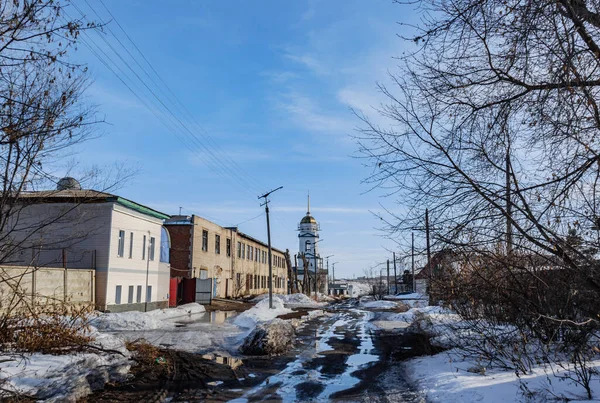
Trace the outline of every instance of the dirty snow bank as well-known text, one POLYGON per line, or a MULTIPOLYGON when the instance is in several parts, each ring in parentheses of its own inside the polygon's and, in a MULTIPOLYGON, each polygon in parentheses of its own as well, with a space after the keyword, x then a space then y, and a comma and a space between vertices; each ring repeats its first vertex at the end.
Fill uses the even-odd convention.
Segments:
MULTIPOLYGON (((474 357, 464 358, 457 349, 427 357, 413 359, 407 362, 405 374, 414 385, 424 393, 426 401, 430 402, 459 403, 483 402, 490 403, 502 403, 516 401, 588 401, 583 387, 564 377, 566 371, 545 365, 534 367, 531 374, 516 376, 513 370, 487 369, 480 374, 473 370, 479 368, 481 364, 474 357)), ((600 397, 600 382, 597 378, 591 383, 594 398, 600 397)), ((593 367, 600 371, 600 360, 589 363, 593 367)))
POLYGON ((253 307, 235 317, 233 323, 238 326, 249 329, 254 328, 258 323, 265 322, 275 319, 277 316, 293 312, 292 310, 284 306, 284 302, 279 297, 273 296, 273 309, 269 309, 269 302, 268 298, 262 300, 253 307))
POLYGON ((139 312, 135 311, 118 313, 104 313, 93 319, 90 324, 97 329, 103 331, 120 331, 125 330, 129 331, 140 330, 167 329, 174 327, 174 322, 165 320, 186 317, 205 312, 205 308, 201 305, 196 303, 192 303, 173 308, 163 309, 146 312, 139 312))
POLYGON ((359 297, 364 295, 368 295, 372 290, 372 286, 368 283, 356 281, 351 281, 347 283, 350 285, 348 286, 352 286, 352 293, 351 297, 359 297))
MULTIPOLYGON (((300 293, 294 294, 273 294, 273 298, 279 298, 285 305, 293 307, 321 307, 327 304, 324 302, 317 302, 312 299, 304 294, 300 293)), ((263 294, 256 297, 251 301, 259 301, 268 300, 268 294, 263 294)))
POLYGON ((243 354, 254 355, 276 355, 284 353, 293 347, 296 333, 293 324, 289 321, 279 319, 275 319, 267 323, 259 324, 245 339, 240 349, 243 354))
POLYGON ((362 297, 359 302, 359 306, 364 308, 379 309, 393 309, 399 307, 396 303, 392 301, 377 300, 375 301, 368 297, 362 297))
MULTIPOLYGON (((470 403, 474 402, 501 403, 512 401, 588 401, 584 388, 570 379, 568 374, 561 366, 541 363, 533 367, 529 374, 518 377, 513 370, 495 367, 473 355, 456 347, 477 336, 469 330, 459 316, 450 310, 435 306, 420 308, 413 308, 406 312, 394 314, 384 314, 373 324, 384 329, 407 328, 425 332, 432 336, 431 343, 451 349, 436 355, 412 359, 405 362, 405 373, 408 379, 423 395, 427 402, 470 403)), ((596 374, 591 384, 592 392, 595 399, 600 398, 600 380, 596 374)), ((590 366, 600 370, 600 360, 589 362, 590 366)), ((570 366, 566 363, 561 363, 566 369, 570 366)))
POLYGON ((402 294, 385 296, 383 300, 395 300, 400 301, 405 304, 411 307, 425 307, 429 304, 429 300, 428 296, 418 293, 411 293, 409 294, 402 294))
MULTIPOLYGON (((48 402, 71 401, 87 396, 93 391, 104 387, 105 383, 123 381, 130 368, 129 353, 126 349, 123 340, 113 336, 91 332, 96 339, 92 345, 121 352, 123 355, 111 353, 76 353, 64 355, 47 355, 38 353, 22 355, 5 354, 0 356, 0 378, 4 390, 30 395, 48 402)), ((0 393, 0 397, 9 395, 6 393, 0 393)))

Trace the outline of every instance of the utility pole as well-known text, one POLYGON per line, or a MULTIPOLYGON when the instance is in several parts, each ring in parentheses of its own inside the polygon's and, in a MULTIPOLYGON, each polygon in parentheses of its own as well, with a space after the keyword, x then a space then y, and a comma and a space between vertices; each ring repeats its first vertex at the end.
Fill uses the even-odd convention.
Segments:
POLYGON ((263 195, 258 197, 259 199, 264 198, 265 200, 264 204, 265 208, 266 216, 267 227, 268 243, 268 254, 269 276, 268 280, 269 296, 269 308, 273 310, 273 289, 272 278, 273 274, 272 269, 272 252, 271 241, 270 228, 268 200, 268 196, 272 193, 283 188, 283 185, 277 188, 268 192, 263 195))
POLYGON ((434 274, 433 273, 431 266, 431 261, 430 240, 430 233, 429 216, 428 209, 426 209, 425 221, 426 229, 426 238, 427 258, 427 265, 430 271, 430 274, 434 274))
MULTIPOLYGON (((329 282, 329 258, 335 256, 333 255, 329 255, 325 257, 327 264, 327 276, 329 282)), ((327 288, 329 288, 328 286, 327 288)))
POLYGON ((391 294, 390 293, 390 262, 388 258, 387 260, 387 295, 391 294))
POLYGON ((411 233, 412 244, 411 249, 411 257, 412 263, 411 261, 412 268, 413 288, 413 293, 416 292, 416 288, 415 271, 414 252, 414 233, 415 232, 411 233))
POLYGON ((318 291, 317 280, 319 276, 318 267, 317 251, 317 247, 316 245, 324 239, 318 239, 320 240, 316 240, 313 244, 313 254, 315 269, 314 288, 315 286, 315 300, 318 301, 318 291))
POLYGON ((397 273, 396 260, 396 256, 394 251, 393 253, 393 259, 394 277, 394 281, 395 279, 394 286, 394 294, 397 294, 398 290, 397 289, 397 273))
MULTIPOLYGON (((319 275, 318 272, 318 261, 316 251, 316 246, 313 252, 314 261, 315 269, 314 285, 315 289, 315 300, 318 301, 318 289, 317 280, 319 275)), ((316 245, 316 241, 315 244, 313 245, 316 245)))
POLYGON ((512 206, 510 194, 511 192, 510 167, 511 167, 510 160, 510 146, 507 146, 505 166, 506 174, 506 196, 505 194, 506 202, 506 252, 507 256, 510 256, 512 252, 513 241, 512 238, 512 206))

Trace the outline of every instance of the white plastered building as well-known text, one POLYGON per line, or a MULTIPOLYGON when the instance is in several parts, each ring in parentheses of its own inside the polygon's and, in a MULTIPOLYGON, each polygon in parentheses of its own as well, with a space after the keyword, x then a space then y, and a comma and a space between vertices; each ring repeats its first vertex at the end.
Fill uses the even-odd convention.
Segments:
POLYGON ((169 216, 155 210, 119 196, 93 190, 83 190, 76 186, 50 191, 24 192, 19 195, 18 207, 9 219, 3 247, 12 249, 9 264, 33 267, 63 267, 67 269, 95 269, 95 305, 98 310, 116 312, 134 310, 149 310, 168 307, 170 271, 169 260, 169 236, 162 224, 169 216))

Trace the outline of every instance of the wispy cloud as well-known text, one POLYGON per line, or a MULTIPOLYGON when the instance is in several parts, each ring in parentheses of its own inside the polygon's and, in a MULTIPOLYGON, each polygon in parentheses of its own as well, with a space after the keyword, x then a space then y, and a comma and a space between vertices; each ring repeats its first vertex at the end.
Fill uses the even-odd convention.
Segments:
MULTIPOLYGON (((349 214, 370 214, 368 208, 354 207, 331 206, 321 207, 311 207, 311 212, 316 213, 326 213, 349 214)), ((298 213, 306 212, 306 206, 275 206, 277 207, 272 207, 274 210, 284 212, 300 212, 298 213)))
POLYGON ((330 70, 324 66, 324 64, 314 57, 308 54, 299 54, 287 53, 283 56, 287 59, 299 64, 303 66, 314 73, 318 75, 325 75, 329 74, 330 70))
POLYGON ((145 106, 128 93, 105 86, 98 83, 94 83, 86 90, 86 96, 90 98, 93 103, 103 105, 101 106, 108 105, 114 107, 130 109, 145 109, 145 106))
POLYGON ((309 97, 300 94, 296 92, 290 92, 283 97, 279 107, 289 114, 290 118, 298 125, 313 132, 346 134, 350 132, 354 126, 348 119, 333 113, 327 113, 309 97))

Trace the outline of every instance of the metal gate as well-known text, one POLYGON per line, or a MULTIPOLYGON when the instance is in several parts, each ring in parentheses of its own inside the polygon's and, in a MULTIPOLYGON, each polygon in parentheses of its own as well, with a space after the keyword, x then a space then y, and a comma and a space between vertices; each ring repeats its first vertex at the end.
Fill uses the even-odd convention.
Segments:
POLYGON ((196 283, 195 302, 203 305, 206 304, 210 304, 212 300, 212 287, 213 279, 196 279, 196 283))

